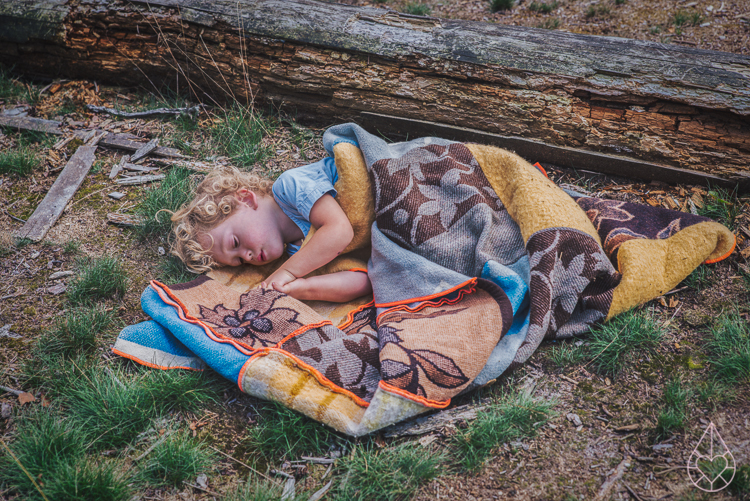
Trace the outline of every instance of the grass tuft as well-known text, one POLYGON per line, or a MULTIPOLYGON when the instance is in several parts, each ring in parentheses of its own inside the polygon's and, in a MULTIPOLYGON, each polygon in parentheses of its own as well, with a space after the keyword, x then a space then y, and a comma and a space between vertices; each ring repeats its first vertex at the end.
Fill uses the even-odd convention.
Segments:
POLYGON ((573 344, 575 341, 571 342, 561 341, 559 344, 554 346, 550 352, 550 361, 559 368, 564 368, 578 363, 586 357, 585 349, 577 347, 573 344))
POLYGON ((195 185, 190 170, 173 167, 157 187, 146 190, 140 203, 135 213, 142 219, 143 223, 137 227, 137 232, 141 238, 168 235, 172 229, 171 214, 193 198, 195 185))
POLYGON ((8 148, 0 153, 0 174, 10 174, 22 177, 28 176, 40 165, 41 161, 36 151, 28 146, 19 146, 15 148, 8 148))
POLYGON ((743 204, 737 199, 737 189, 730 191, 720 188, 714 188, 709 191, 707 196, 704 201, 704 206, 698 210, 699 215, 710 218, 724 225, 733 230, 737 227, 738 223, 737 219, 742 213, 743 204))
POLYGON ((182 261, 178 258, 174 256, 168 256, 159 262, 159 280, 166 285, 170 285, 188 282, 197 278, 197 275, 189 271, 182 261))
POLYGON ((141 477, 152 485, 168 485, 176 487, 180 486, 183 482, 200 473, 209 470, 216 459, 214 453, 204 444, 195 440, 186 432, 180 432, 167 437, 165 441, 155 447, 149 455, 146 463, 140 473, 141 477))
POLYGON ((97 335, 106 329, 112 322, 114 315, 100 306, 76 309, 68 312, 65 317, 57 321, 56 325, 39 341, 39 350, 44 353, 70 355, 88 353, 92 352, 97 346, 97 335))
POLYGON ((486 410, 480 412, 475 420, 465 429, 459 431, 453 439, 462 468, 469 471, 476 471, 480 469, 493 450, 500 445, 510 441, 534 436, 538 427, 544 424, 553 414, 552 408, 555 402, 546 402, 535 400, 521 393, 503 396, 486 410))
POLYGON ((671 434, 675 431, 683 429, 688 419, 688 400, 692 395, 692 391, 684 386, 682 382, 678 377, 665 384, 663 392, 662 399, 664 406, 657 419, 656 431, 659 439, 664 438, 671 434))
POLYGON ((265 457, 296 457, 303 454, 318 456, 325 453, 337 436, 325 426, 279 404, 274 403, 266 408, 258 425, 251 430, 247 440, 252 448, 265 457))
POLYGON ((609 6, 602 4, 598 4, 596 5, 591 5, 586 9, 585 15, 587 18, 602 17, 607 17, 611 15, 611 10, 609 6))
POLYGON ((554 1, 550 3, 532 1, 529 5, 529 10, 546 14, 550 13, 555 10, 558 6, 558 2, 554 1))
POLYGON ((342 470, 344 480, 339 488, 336 499, 351 501, 366 500, 381 500, 386 501, 408 499, 413 497, 420 485, 438 476, 441 472, 445 457, 443 453, 436 453, 426 448, 410 443, 405 443, 398 446, 376 450, 368 450, 361 448, 355 448, 350 456, 343 461, 342 470))
POLYGON ((710 355, 708 359, 719 381, 728 384, 742 383, 750 381, 750 326, 737 312, 727 315, 722 315, 711 329, 712 338, 708 344, 710 355))
POLYGON ((431 12, 431 8, 429 5, 419 2, 407 2, 403 7, 403 12, 411 15, 428 16, 431 12))
POLYGON ((561 23, 559 19, 557 18, 548 18, 543 21, 536 26, 539 28, 545 29, 549 29, 551 30, 559 28, 559 27, 561 23))
POLYGON ((685 25, 696 26, 700 24, 704 19, 701 13, 696 11, 692 12, 681 11, 677 11, 674 15, 672 20, 672 24, 677 27, 681 27, 685 25))
POLYGON ((217 145, 221 152, 231 158, 237 166, 248 168, 270 155, 272 149, 261 144, 263 137, 272 131, 270 123, 259 114, 250 109, 246 109, 239 106, 234 106, 218 116, 218 120, 210 130, 217 145))
MULTIPOLYGON (((251 475, 244 485, 238 486, 226 493, 222 500, 227 501, 276 501, 282 498, 283 490, 282 485, 266 480, 254 480, 251 475)), ((289 501, 294 501, 290 496, 289 501)))
POLYGON ((0 100, 15 102, 24 101, 31 105, 36 104, 39 99, 39 93, 38 89, 20 81, 13 77, 13 70, 0 65, 0 100))
POLYGON ((67 255, 76 255, 80 253, 81 249, 81 243, 76 240, 70 240, 64 244, 62 248, 62 252, 67 255))
POLYGON ((80 260, 78 274, 75 280, 71 282, 68 291, 68 301, 74 305, 84 305, 95 301, 122 297, 126 293, 127 283, 127 276, 120 261, 114 257, 104 257, 96 259, 80 260))
POLYGON ((47 483, 46 493, 50 499, 62 501, 86 501, 90 500, 123 501, 131 498, 132 492, 128 480, 122 473, 118 472, 116 464, 102 464, 97 462, 92 458, 86 458, 73 463, 66 463, 57 471, 54 480, 47 483))
POLYGON ((494 13, 499 11, 503 11, 512 9, 516 0, 490 0, 490 11, 494 13))
POLYGON ((706 265, 701 264, 687 277, 681 282, 680 286, 686 286, 697 291, 700 291, 710 286, 712 282, 713 269, 706 265))
POLYGON ((589 352, 593 355, 592 364, 599 373, 616 376, 625 364, 631 360, 634 354, 641 353, 653 353, 663 334, 662 329, 652 317, 645 313, 631 310, 614 318, 608 322, 592 328, 589 337, 589 352))

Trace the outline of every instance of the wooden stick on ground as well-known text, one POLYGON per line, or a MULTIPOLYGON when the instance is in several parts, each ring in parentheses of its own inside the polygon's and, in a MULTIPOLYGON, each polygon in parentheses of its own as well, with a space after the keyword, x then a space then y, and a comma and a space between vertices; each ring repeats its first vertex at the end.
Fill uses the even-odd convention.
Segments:
POLYGON ((82 145, 76 151, 42 201, 37 207, 32 215, 21 229, 17 231, 16 236, 20 238, 26 238, 37 242, 44 238, 47 232, 61 215, 67 204, 74 195, 94 163, 97 145, 82 145))

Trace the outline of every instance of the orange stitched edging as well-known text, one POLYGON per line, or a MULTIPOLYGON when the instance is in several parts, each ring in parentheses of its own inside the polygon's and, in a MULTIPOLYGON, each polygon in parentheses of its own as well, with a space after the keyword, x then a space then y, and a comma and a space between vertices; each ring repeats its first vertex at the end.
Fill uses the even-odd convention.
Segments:
POLYGON ((472 293, 476 290, 475 286, 464 290, 461 290, 456 298, 452 300, 445 298, 443 298, 438 301, 426 301, 421 303, 416 307, 412 308, 406 305, 402 305, 386 310, 376 317, 376 323, 380 322, 381 318, 383 316, 393 312, 400 311, 417 312, 427 307, 438 307, 447 304, 451 305, 457 303, 463 299, 466 294, 472 293))
POLYGON ((413 298, 387 303, 374 304, 377 307, 385 307, 396 306, 418 302, 440 297, 462 288, 470 284, 475 287, 477 280, 476 276, 454 287, 441 292, 425 296, 413 298))
POLYGON ((367 269, 363 268, 353 268, 346 271, 358 272, 362 272, 367 273, 367 269))
POLYGON ((391 393, 394 393, 405 398, 416 402, 428 407, 440 409, 446 408, 450 404, 451 400, 449 399, 445 401, 435 401, 426 399, 410 393, 389 384, 381 380, 379 385, 382 389, 391 393))
POLYGON ((359 406, 367 408, 370 404, 359 397, 350 391, 335 385, 316 369, 288 352, 277 348, 263 348, 246 362, 243 366, 240 372, 240 376, 238 380, 238 385, 243 392, 241 381, 244 374, 251 361, 257 358, 268 355, 271 352, 278 352, 292 360, 297 365, 313 375, 318 382, 332 391, 346 396, 352 399, 359 406))
POLYGON ((289 334, 274 346, 275 348, 279 348, 287 341, 292 338, 309 330, 327 325, 332 325, 332 322, 329 320, 324 320, 313 324, 309 324, 301 327, 289 334))
POLYGON ((134 356, 127 354, 116 349, 112 349, 113 353, 123 357, 134 361, 140 364, 151 368, 163 370, 180 369, 192 370, 197 371, 203 371, 203 369, 199 369, 191 367, 183 366, 177 366, 169 367, 157 365, 152 363, 146 362, 134 356))
POLYGON ((736 235, 732 234, 734 238, 734 240, 733 244, 731 248, 727 253, 720 257, 715 259, 709 260, 704 261, 705 264, 712 264, 723 260, 730 256, 732 254, 736 247, 737 241, 736 235))
POLYGON ((360 312, 367 308, 374 306, 374 300, 373 300, 355 309, 350 311, 347 315, 346 319, 338 327, 341 331, 347 327, 353 323, 355 315, 360 312))
POLYGON ((536 162, 533 166, 539 169, 544 175, 544 176, 548 178, 546 171, 539 162, 536 162))

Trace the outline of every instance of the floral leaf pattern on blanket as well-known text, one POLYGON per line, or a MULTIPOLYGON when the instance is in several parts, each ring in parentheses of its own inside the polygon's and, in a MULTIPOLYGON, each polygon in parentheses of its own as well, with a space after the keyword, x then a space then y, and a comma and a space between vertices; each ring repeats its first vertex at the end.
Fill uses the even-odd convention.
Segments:
POLYGON ((300 312, 288 307, 279 307, 275 306, 278 300, 285 296, 267 289, 258 293, 250 292, 240 296, 240 307, 236 310, 229 309, 222 304, 216 305, 212 308, 200 305, 200 318, 213 327, 217 334, 240 340, 244 345, 254 348, 261 346, 272 346, 280 342, 285 334, 304 325, 297 320, 300 312))
POLYGON ((617 263, 617 251, 624 242, 634 239, 665 239, 690 226, 703 222, 711 221, 709 218, 672 210, 620 201, 586 197, 580 197, 575 200, 591 220, 600 236, 605 251, 613 263, 617 263))

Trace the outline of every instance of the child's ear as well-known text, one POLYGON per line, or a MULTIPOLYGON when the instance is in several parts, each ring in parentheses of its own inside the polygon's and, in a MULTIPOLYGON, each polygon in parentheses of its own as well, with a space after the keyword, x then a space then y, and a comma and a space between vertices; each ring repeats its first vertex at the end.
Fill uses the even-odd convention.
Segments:
POLYGON ((253 209, 257 208, 257 195, 253 191, 243 187, 237 191, 236 195, 239 200, 247 205, 253 209))

